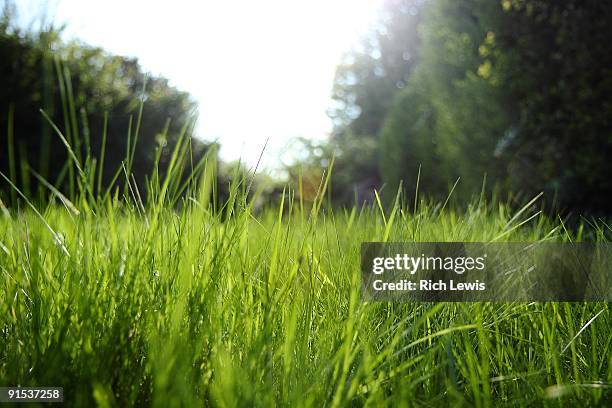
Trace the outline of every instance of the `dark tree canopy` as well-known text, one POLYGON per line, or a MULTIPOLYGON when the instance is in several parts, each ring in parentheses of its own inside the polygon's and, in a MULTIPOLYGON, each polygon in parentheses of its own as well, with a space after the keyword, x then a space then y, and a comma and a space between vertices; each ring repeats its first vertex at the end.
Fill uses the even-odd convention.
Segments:
MULTIPOLYGON (((401 180, 408 191, 414 191, 419 169, 421 173, 420 191, 436 197, 446 197, 450 186, 460 177, 456 195, 467 197, 481 190, 484 180, 486 189, 497 188, 506 193, 532 196, 542 191, 560 209, 609 214, 612 195, 612 77, 612 5, 602 1, 474 0, 430 0, 423 2, 399 1, 387 2, 379 25, 361 50, 350 55, 338 69, 333 97, 340 103, 333 114, 338 126, 334 141, 338 155, 351 150, 358 141, 367 139, 378 151, 373 156, 380 171, 379 189, 384 185, 387 192, 394 192, 401 180), (407 53, 415 58, 401 59, 407 53)), ((352 185, 371 176, 355 168, 352 185)), ((373 168, 362 162, 360 168, 373 168)))

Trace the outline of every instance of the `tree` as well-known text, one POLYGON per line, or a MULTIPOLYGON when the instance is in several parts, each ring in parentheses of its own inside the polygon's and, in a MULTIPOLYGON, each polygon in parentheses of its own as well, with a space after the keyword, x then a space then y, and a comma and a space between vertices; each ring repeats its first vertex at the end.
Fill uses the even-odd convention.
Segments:
POLYGON ((419 190, 426 195, 433 196, 445 190, 446 184, 444 173, 448 174, 448 170, 443 168, 443 163, 440 156, 439 141, 436 134, 437 112, 429 96, 430 89, 425 82, 416 78, 422 77, 422 73, 415 72, 415 79, 409 81, 407 87, 398 94, 381 131, 379 148, 380 152, 380 166, 382 178, 385 182, 387 187, 385 197, 388 201, 392 201, 400 185, 403 184, 406 192, 412 193, 416 188, 415 184, 419 179, 419 190))
POLYGON ((416 182, 415 167, 422 163, 423 189, 434 196, 443 197, 448 193, 447 185, 461 178, 458 188, 460 195, 469 196, 479 189, 486 174, 490 184, 505 182, 504 157, 496 153, 498 141, 512 129, 513 112, 506 93, 507 78, 491 69, 491 59, 495 58, 495 63, 501 63, 502 58, 485 51, 495 43, 494 24, 502 10, 490 1, 470 0, 460 1, 440 0, 428 4, 420 30, 421 42, 420 60, 416 72, 409 80, 407 89, 387 118, 388 125, 384 133, 386 143, 383 147, 386 167, 406 176, 404 181, 416 182), (407 150, 402 157, 390 152, 401 144, 407 150), (428 115, 426 126, 422 125, 424 115, 428 115))
POLYGON ((330 116, 334 122, 335 126, 330 147, 334 151, 336 159, 335 172, 332 176, 334 198, 339 202, 348 204, 354 201, 370 200, 373 196, 373 189, 382 185, 379 169, 379 131, 396 94, 404 88, 418 60, 418 43, 417 28, 424 0, 387 0, 381 10, 379 22, 354 50, 346 55, 336 72, 332 97, 334 101, 334 108, 330 110, 330 116))
MULTIPOLYGON (((146 193, 145 178, 152 173, 159 156, 159 170, 163 178, 170 154, 182 133, 191 131, 190 124, 196 106, 188 94, 171 87, 166 79, 147 75, 135 59, 112 55, 102 49, 75 42, 62 44, 58 31, 50 28, 36 32, 24 32, 11 23, 12 10, 6 7, 0 23, 0 77, 4 83, 0 90, 0 129, 9 136, 0 142, 0 171, 10 176, 23 191, 46 191, 31 175, 36 173, 68 194, 74 194, 75 188, 70 172, 74 172, 73 166, 68 159, 67 150, 60 138, 52 129, 51 122, 59 128, 84 166, 87 157, 95 159, 97 163, 88 163, 102 178, 102 186, 123 186, 122 165, 130 166, 142 195, 146 193), (105 149, 104 166, 101 173, 103 145, 105 149), (42 115, 41 108, 51 121, 42 115), (106 129, 106 141, 102 136, 106 129)), ((191 137, 191 153, 194 164, 203 155, 209 146, 191 137)))
POLYGON ((332 96, 336 106, 329 112, 336 125, 336 136, 340 135, 348 130, 358 136, 376 135, 393 100, 394 95, 405 86, 418 59, 418 41, 417 28, 421 15, 423 0, 387 0, 381 10, 377 24, 355 49, 348 53, 337 69, 332 96))
POLYGON ((517 131, 505 142, 504 147, 512 159, 509 168, 512 187, 524 189, 531 194, 542 190, 558 196, 559 204, 564 208, 591 212, 608 213, 612 199, 612 181, 608 176, 612 171, 612 85, 612 3, 596 1, 506 1, 500 2, 508 21, 501 29, 499 48, 512 56, 514 67, 502 67, 507 72, 514 72, 514 97, 520 113, 516 126, 517 131))
MULTIPOLYGON (((386 120, 381 140, 381 160, 385 182, 397 184, 400 178, 414 180, 415 164, 436 162, 436 176, 449 183, 461 176, 460 190, 466 197, 479 190, 485 173, 490 186, 498 185, 508 192, 519 192, 532 196, 543 190, 550 199, 555 195, 561 208, 593 212, 608 211, 612 196, 612 182, 607 175, 611 173, 612 133, 611 115, 612 101, 612 44, 606 39, 612 37, 612 6, 604 2, 588 1, 549 1, 511 0, 496 2, 481 0, 436 0, 428 3, 422 21, 420 60, 401 97, 397 98, 386 120), (427 126, 418 126, 424 106, 433 115, 427 126)), ((445 183, 430 179, 434 191, 445 183)), ((447 194, 441 190, 436 195, 447 194)))

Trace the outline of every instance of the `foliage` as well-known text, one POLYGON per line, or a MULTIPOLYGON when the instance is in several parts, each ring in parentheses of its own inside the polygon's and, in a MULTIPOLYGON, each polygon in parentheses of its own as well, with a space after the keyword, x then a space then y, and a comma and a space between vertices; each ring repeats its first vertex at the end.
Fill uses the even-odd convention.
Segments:
MULTIPOLYGON (((11 23, 11 10, 6 8, 0 29, 0 76, 4 84, 0 91, 0 130, 9 137, 0 144, 0 171, 6 174, 27 193, 37 192, 43 200, 45 188, 36 174, 70 196, 74 196, 77 188, 69 174, 77 172, 58 133, 63 135, 80 161, 91 170, 91 177, 100 178, 101 183, 94 183, 94 188, 123 187, 125 183, 115 183, 123 171, 123 166, 130 167, 137 186, 145 195, 146 177, 155 169, 163 176, 168 166, 168 159, 181 134, 192 130, 195 105, 188 94, 171 87, 165 78, 148 76, 134 59, 112 55, 99 48, 87 46, 78 42, 62 43, 58 31, 50 28, 36 32, 23 32, 11 23), (89 163, 84 162, 86 157, 93 158, 89 163)), ((194 137, 190 142, 190 153, 196 163, 209 147, 194 137)), ((14 197, 6 201, 14 203, 14 197)))
POLYGON ((372 30, 351 52, 347 53, 337 69, 332 96, 336 106, 329 112, 337 127, 336 134, 342 134, 346 129, 359 136, 375 135, 379 130, 392 101, 392 96, 400 89, 404 87, 410 76, 412 70, 418 60, 418 38, 416 31, 420 15, 422 0, 387 0, 381 10, 377 23, 372 30))
MULTIPOLYGON (((612 182, 608 176, 612 171, 612 122, 612 45, 609 40, 612 36, 612 6, 609 2, 583 1, 548 2, 536 0, 527 2, 511 1, 500 2, 511 25, 503 26, 500 37, 500 48, 512 50, 511 62, 520 68, 522 79, 513 81, 514 87, 511 94, 516 101, 520 114, 513 140, 508 142, 508 150, 512 155, 510 179, 514 185, 521 184, 529 191, 541 189, 558 192, 560 202, 568 207, 602 212, 608 211, 612 200, 612 182)), ((519 74, 507 64, 497 68, 507 76, 519 74)))
MULTIPOLYGON (((610 122, 612 102, 611 66, 612 8, 606 2, 586 1, 555 2, 532 0, 511 1, 459 0, 432 0, 420 5, 418 28, 413 28, 412 37, 394 38, 398 44, 416 44, 417 65, 403 64, 408 76, 404 89, 385 93, 383 102, 373 94, 364 92, 351 98, 361 106, 388 106, 367 121, 373 123, 379 120, 384 124, 374 131, 379 153, 377 157, 386 191, 394 191, 402 180, 408 191, 413 191, 421 169, 422 191, 437 197, 448 195, 448 184, 460 178, 456 193, 463 197, 469 197, 484 185, 489 191, 496 185, 506 192, 533 195, 544 190, 549 204, 555 196, 560 208, 594 213, 609 212, 612 190, 609 178, 612 141, 612 130, 610 122)), ((354 76, 350 89, 364 90, 394 78, 383 75, 374 82, 366 76, 354 76)), ((398 59, 401 54, 397 47, 377 47, 381 60, 398 59)), ((361 126, 357 116, 349 119, 345 127, 361 126)), ((340 66, 337 86, 343 89, 342 73, 348 68, 340 66)), ((401 16, 401 5, 393 4, 393 11, 401 16)), ((354 63, 354 69, 359 70, 360 64, 354 63)))
POLYGON ((504 159, 496 151, 499 141, 511 126, 512 113, 505 108, 509 105, 503 92, 507 84, 501 76, 492 74, 490 64, 482 61, 481 52, 496 43, 489 20, 496 20, 493 10, 497 6, 491 2, 472 4, 450 1, 438 1, 427 6, 425 21, 421 29, 422 45, 420 65, 408 84, 407 91, 402 94, 392 112, 387 118, 388 123, 381 136, 386 142, 382 155, 392 155, 380 166, 391 168, 412 180, 416 179, 415 164, 421 164, 425 182, 421 184, 425 191, 435 196, 443 196, 448 193, 446 183, 460 179, 458 195, 468 197, 480 189, 486 174, 490 184, 502 182, 505 170, 504 159), (402 143, 406 148, 401 157, 393 157, 394 145, 402 143), (427 116, 426 126, 421 124, 427 116), (412 167, 407 164, 407 156, 412 167))
POLYGON ((334 105, 329 113, 336 126, 328 149, 332 150, 336 161, 336 172, 332 197, 337 203, 352 204, 356 198, 358 203, 373 198, 373 187, 380 186, 381 182, 378 157, 378 133, 393 101, 394 95, 405 86, 418 59, 418 38, 416 34, 417 24, 421 17, 422 0, 387 0, 380 12, 379 21, 370 33, 350 52, 346 54, 336 73, 332 95, 334 105))
MULTIPOLYGON (((380 134, 379 148, 381 152, 380 166, 382 177, 388 185, 385 196, 392 199, 401 183, 408 183, 408 186, 415 186, 418 180, 421 193, 427 195, 434 195, 443 190, 446 182, 439 175, 444 172, 439 147, 439 142, 436 132, 437 112, 429 96, 429 91, 424 81, 414 80, 395 97, 394 104, 380 134)), ((415 73, 415 77, 421 77, 423 73, 415 73)))
POLYGON ((326 173, 326 169, 333 161, 333 171, 330 175, 330 186, 328 190, 328 196, 335 204, 349 206, 373 200, 373 188, 377 186, 380 181, 378 177, 376 141, 372 137, 360 136, 347 132, 343 137, 341 142, 336 139, 329 141, 315 141, 303 138, 297 140, 302 157, 295 163, 284 167, 294 188, 298 189, 303 200, 307 202, 312 202, 316 196, 321 180, 326 173))

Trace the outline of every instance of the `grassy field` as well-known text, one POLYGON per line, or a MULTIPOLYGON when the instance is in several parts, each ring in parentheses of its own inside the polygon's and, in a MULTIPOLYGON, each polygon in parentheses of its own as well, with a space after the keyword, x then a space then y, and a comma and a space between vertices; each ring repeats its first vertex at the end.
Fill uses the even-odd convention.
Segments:
POLYGON ((0 204, 0 386, 62 386, 68 406, 323 406, 402 405, 406 406, 577 405, 608 405, 612 397, 612 336, 608 303, 372 303, 361 300, 360 244, 365 241, 606 241, 611 229, 602 221, 567 229, 561 220, 552 220, 538 211, 537 197, 518 210, 481 195, 463 210, 454 209, 452 199, 440 204, 418 199, 408 204, 399 199, 388 209, 378 201, 369 206, 340 210, 326 204, 329 170, 312 202, 302 202, 300 191, 286 190, 279 203, 267 209, 257 205, 260 192, 247 177, 236 174, 223 203, 217 197, 215 152, 192 164, 189 139, 183 135, 173 150, 166 173, 153 172, 141 194, 131 174, 136 138, 115 178, 119 188, 102 188, 102 159, 79 159, 59 129, 52 125, 69 152, 70 186, 77 190, 69 199, 35 172, 31 172, 48 191, 50 200, 37 200, 14 185, 15 174, 0 175, 10 190, 11 210, 0 204))
POLYGON ((332 211, 320 199, 307 206, 288 191, 279 209, 255 211, 243 192, 248 186, 236 182, 225 207, 214 209, 209 200, 211 186, 204 169, 201 183, 170 209, 170 191, 183 191, 173 180, 163 183, 146 206, 132 190, 131 198, 70 201, 55 191, 57 199, 41 210, 24 199, 20 209, 0 216, 0 385, 63 386, 67 404, 83 406, 178 405, 243 406, 459 406, 524 405, 547 406, 606 406, 612 398, 612 333, 608 303, 367 303, 360 299, 359 247, 362 241, 474 241, 605 240, 605 230, 596 225, 570 231, 536 211, 531 204, 517 214, 504 205, 479 200, 462 212, 423 201, 408 210, 401 203, 384 211, 380 205, 332 211))

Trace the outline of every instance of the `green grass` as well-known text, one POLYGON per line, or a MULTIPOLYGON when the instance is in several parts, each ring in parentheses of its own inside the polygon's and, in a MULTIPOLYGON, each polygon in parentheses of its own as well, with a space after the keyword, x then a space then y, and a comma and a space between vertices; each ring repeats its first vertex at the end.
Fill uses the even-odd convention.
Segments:
POLYGON ((377 206, 333 211, 317 200, 310 211, 289 191, 280 209, 255 212, 236 183, 226 207, 214 211, 207 198, 211 187, 201 186, 172 209, 162 200, 143 206, 137 199, 86 201, 50 204, 37 214, 31 208, 0 216, 0 385, 63 386, 67 404, 83 406, 178 405, 245 406, 360 406, 364 405, 449 406, 533 405, 537 406, 606 405, 611 399, 612 375, 611 329, 608 303, 367 303, 360 299, 359 249, 361 241, 480 241, 503 240, 524 241, 585 239, 604 240, 604 230, 596 225, 575 235, 528 206, 517 218, 505 205, 477 202, 463 212, 421 201, 414 213, 399 206, 384 212, 377 206))

